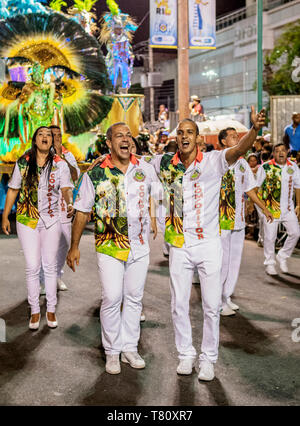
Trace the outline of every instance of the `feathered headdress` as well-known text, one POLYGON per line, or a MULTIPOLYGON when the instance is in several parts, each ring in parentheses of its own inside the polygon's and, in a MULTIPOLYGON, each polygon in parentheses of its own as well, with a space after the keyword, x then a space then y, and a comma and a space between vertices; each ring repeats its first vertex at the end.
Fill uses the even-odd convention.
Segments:
POLYGON ((107 5, 111 11, 106 13, 102 17, 100 22, 101 26, 101 30, 99 40, 101 43, 106 44, 110 40, 113 29, 117 27, 122 27, 125 35, 130 43, 133 38, 133 34, 137 29, 138 27, 134 19, 127 14, 122 13, 117 3, 113 0, 107 0, 107 5))

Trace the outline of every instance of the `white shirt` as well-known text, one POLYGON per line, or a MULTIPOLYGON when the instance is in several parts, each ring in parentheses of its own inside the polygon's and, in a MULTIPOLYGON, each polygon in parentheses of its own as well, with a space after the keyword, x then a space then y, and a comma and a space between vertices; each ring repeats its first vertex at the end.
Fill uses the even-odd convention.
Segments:
MULTIPOLYGON (((62 188, 74 188, 69 169, 66 163, 57 156, 54 157, 52 170, 48 182, 48 175, 47 170, 42 170, 39 181, 38 190, 38 210, 40 218, 43 222, 46 228, 48 228, 58 221, 59 217, 59 199, 62 188)), ((13 174, 9 183, 8 186, 13 189, 20 189, 23 178, 17 163, 16 164, 13 174)))
MULTIPOLYGON (((63 197, 61 191, 59 200, 60 210, 59 215, 61 224, 62 223, 69 223, 72 221, 72 217, 68 218, 67 215, 67 205, 63 197)), ((77 162, 73 154, 65 149, 63 148, 63 153, 65 158, 71 166, 75 168, 77 172, 77 177, 76 181, 78 179, 80 174, 80 170, 77 164, 77 162)))
MULTIPOLYGON (((185 246, 188 247, 194 246, 200 243, 204 240, 212 238, 219 238, 219 196, 222 176, 225 174, 229 167, 225 155, 227 150, 219 151, 215 150, 207 153, 198 152, 196 159, 183 174, 182 185, 182 192, 183 204, 182 208, 183 224, 183 231, 185 246)), ((156 171, 163 182, 163 172, 160 167, 163 156, 155 156, 152 161, 156 171)), ((172 157, 173 164, 177 164, 181 163, 178 153, 172 157)))
POLYGON ((297 164, 288 160, 285 165, 281 166, 274 161, 276 160, 272 160, 265 163, 258 168, 256 186, 261 187, 266 178, 266 173, 263 165, 269 164, 276 165, 281 167, 281 181, 280 204, 280 218, 274 220, 281 220, 290 217, 289 213, 294 211, 294 204, 293 197, 294 189, 300 189, 300 172, 297 164))
MULTIPOLYGON (((158 191, 154 188, 160 184, 153 167, 149 164, 143 161, 139 161, 133 156, 131 156, 131 161, 125 175, 120 172, 119 197, 116 194, 115 188, 110 179, 103 179, 96 182, 93 182, 89 175, 85 172, 78 195, 75 201, 74 208, 79 211, 89 213, 94 208, 94 213, 102 220, 104 210, 108 211, 109 217, 116 217, 116 206, 118 197, 119 213, 118 217, 127 217, 128 242, 130 246, 130 250, 135 260, 148 254, 149 253, 148 232, 150 224, 149 207, 149 195, 155 196, 158 191), (115 194, 112 198, 109 194, 115 194), (101 199, 96 201, 96 197, 101 199)), ((102 164, 97 166, 108 172, 113 169, 117 170, 110 161, 110 156, 108 155, 102 164)), ((105 254, 114 255, 107 252, 105 248, 100 246, 95 249, 105 254)), ((126 261, 129 255, 129 251, 123 255, 125 256, 117 257, 126 261)))

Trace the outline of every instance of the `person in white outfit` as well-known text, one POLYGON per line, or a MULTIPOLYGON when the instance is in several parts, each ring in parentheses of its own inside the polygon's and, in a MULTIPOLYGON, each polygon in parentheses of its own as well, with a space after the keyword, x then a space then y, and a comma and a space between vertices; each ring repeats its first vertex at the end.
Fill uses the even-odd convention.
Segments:
POLYGON ((32 148, 19 158, 15 166, 9 185, 2 221, 2 228, 5 234, 10 234, 10 223, 8 219, 9 214, 18 194, 20 195, 17 206, 17 233, 24 253, 26 265, 26 280, 28 292, 28 301, 31 308, 30 329, 35 330, 39 329, 40 319, 39 290, 40 292, 39 274, 42 265, 44 270, 47 306, 46 318, 49 328, 55 328, 58 324, 55 311, 57 301, 56 276, 57 253, 59 244, 60 231, 59 214, 59 199, 61 191, 67 204, 68 215, 73 215, 73 199, 72 190, 73 186, 69 170, 65 162, 56 155, 53 146, 53 137, 50 129, 46 127, 41 127, 34 133, 32 141, 32 148))
MULTIPOLYGON (((99 275, 102 286, 102 300, 100 312, 102 343, 106 356, 106 372, 113 374, 120 374, 120 353, 122 362, 128 363, 134 368, 140 369, 145 367, 145 362, 139 354, 137 348, 140 335, 140 319, 144 286, 149 263, 149 199, 152 192, 152 185, 159 182, 153 167, 144 161, 139 161, 130 151, 132 140, 130 129, 125 123, 116 123, 107 130, 107 143, 111 153, 102 161, 85 174, 74 205, 77 211, 72 230, 72 240, 67 259, 68 266, 75 272, 75 262, 78 266, 80 255, 79 248, 79 242, 89 214, 92 209, 94 214, 96 247, 99 275), (121 302, 124 306, 121 312, 121 302)), ((152 223, 152 229, 156 228, 155 217, 152 223)))
POLYGON ((300 216, 300 172, 296 163, 288 160, 287 155, 287 149, 283 143, 279 143, 273 146, 273 159, 261 165, 258 170, 257 175, 258 196, 265 202, 268 209, 273 215, 275 219, 273 223, 269 223, 264 219, 264 264, 266 267, 266 273, 270 275, 277 275, 276 260, 279 264, 280 268, 283 273, 288 273, 287 259, 291 256, 300 236, 299 222, 300 216), (277 235, 278 223, 282 223, 285 227, 287 232, 287 237, 283 246, 275 257, 275 243, 277 235), (296 194, 296 209, 293 200, 294 190, 296 194))
MULTIPOLYGON (((59 215, 61 227, 61 232, 57 257, 57 286, 58 290, 63 291, 68 290, 67 285, 62 281, 63 269, 66 259, 67 253, 70 247, 71 237, 72 217, 68 217, 66 203, 61 193, 60 192, 59 205, 59 215)), ((69 168, 73 183, 75 184, 80 174, 80 170, 77 164, 77 162, 73 154, 62 145, 62 136, 60 127, 53 125, 49 127, 52 132, 54 143, 54 148, 57 155, 63 160, 64 160, 69 168)), ((41 286, 40 293, 41 295, 45 294, 44 279, 43 267, 40 274, 40 280, 41 286)))
POLYGON ((222 292, 221 278, 222 250, 219 228, 219 197, 222 177, 235 162, 250 149, 260 128, 265 124, 265 114, 263 110, 257 115, 252 106, 251 115, 253 127, 236 146, 221 151, 201 152, 196 143, 199 132, 196 123, 189 119, 182 120, 177 127, 177 140, 179 151, 174 155, 167 154, 154 157, 153 164, 163 184, 168 204, 168 208, 166 220, 165 239, 171 246, 170 251, 169 263, 171 283, 171 306, 175 335, 175 341, 179 357, 179 363, 176 373, 186 375, 191 374, 197 353, 192 341, 192 330, 189 314, 189 304, 194 268, 197 268, 200 280, 204 320, 202 345, 199 360, 200 365, 199 380, 211 381, 214 377, 214 365, 218 357, 219 335, 219 327, 222 292))
MULTIPOLYGON (((223 256, 221 274, 221 280, 223 288, 221 316, 228 316, 235 315, 235 311, 239 309, 238 305, 232 302, 231 297, 233 294, 238 280, 243 250, 245 235, 245 193, 257 205, 261 208, 268 221, 273 222, 273 217, 264 204, 258 197, 256 193, 256 181, 252 171, 247 161, 243 158, 239 158, 235 164, 226 172, 222 179, 220 195, 220 225, 223 256)), ((231 127, 221 130, 218 136, 220 146, 224 149, 236 146, 239 142, 239 138, 238 134, 234 128, 231 127)))

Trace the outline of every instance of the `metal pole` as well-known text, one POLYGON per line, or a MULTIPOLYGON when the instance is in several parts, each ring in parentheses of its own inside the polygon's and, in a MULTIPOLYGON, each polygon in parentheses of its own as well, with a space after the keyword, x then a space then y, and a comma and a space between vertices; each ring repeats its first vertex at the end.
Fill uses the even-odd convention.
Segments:
POLYGON ((263 0, 257 0, 257 108, 259 112, 263 106, 263 0))
POLYGON ((189 25, 188 20, 188 0, 178 0, 178 98, 179 120, 189 117, 190 113, 189 112, 189 46, 188 29, 189 25))
MULTIPOLYGON (((154 101, 155 89, 152 87, 150 87, 150 121, 153 123, 155 120, 154 101)), ((150 45, 149 48, 149 71, 150 73, 154 72, 154 64, 153 49, 150 45)))

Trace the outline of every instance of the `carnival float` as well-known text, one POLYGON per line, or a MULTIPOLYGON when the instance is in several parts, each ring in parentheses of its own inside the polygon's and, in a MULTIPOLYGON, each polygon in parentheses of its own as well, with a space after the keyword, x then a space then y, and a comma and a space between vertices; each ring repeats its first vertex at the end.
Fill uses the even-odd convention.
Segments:
POLYGON ((142 120, 141 103, 143 96, 128 94, 131 83, 134 57, 131 45, 132 37, 138 26, 128 14, 122 12, 115 0, 106 0, 108 12, 104 13, 98 24, 94 9, 97 0, 74 0, 74 4, 62 12, 62 7, 67 8, 67 3, 62 0, 52 0, 47 7, 44 2, 33 0, 2 0, 0 9, 0 210, 3 209, 7 181, 17 159, 30 147, 32 136, 37 128, 43 125, 48 126, 52 124, 59 125, 63 134, 63 145, 74 154, 82 170, 85 170, 85 160, 88 150, 113 122, 125 121, 130 127, 134 136, 138 135, 142 120), (104 59, 101 48, 102 44, 106 46, 107 54, 104 59), (121 83, 118 87, 118 78, 121 83), (100 35, 96 38, 97 31, 100 35))

